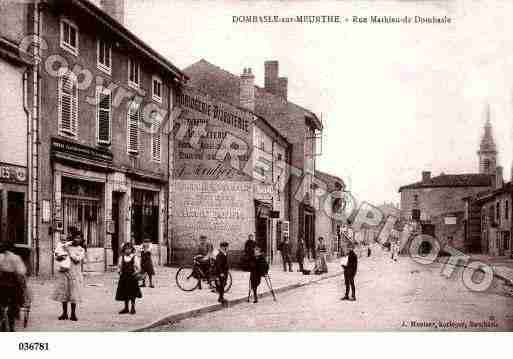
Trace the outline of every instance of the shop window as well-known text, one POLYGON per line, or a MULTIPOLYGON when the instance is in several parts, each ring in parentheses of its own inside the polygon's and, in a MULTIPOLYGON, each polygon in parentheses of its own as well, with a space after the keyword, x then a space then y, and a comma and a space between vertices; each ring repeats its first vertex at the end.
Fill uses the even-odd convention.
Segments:
POLYGON ((28 244, 26 235, 25 234, 25 194, 22 192, 9 191, 7 194, 7 238, 12 241, 16 244, 21 244, 25 245, 28 244))
POLYGON ((131 212, 132 216, 131 221, 131 233, 133 242, 138 245, 142 243, 144 239, 149 238, 154 244, 158 244, 159 215, 158 196, 158 192, 136 189, 132 189, 132 201, 131 212))
POLYGON ((503 246, 504 250, 509 250, 510 246, 510 232, 505 231, 503 235, 503 246))

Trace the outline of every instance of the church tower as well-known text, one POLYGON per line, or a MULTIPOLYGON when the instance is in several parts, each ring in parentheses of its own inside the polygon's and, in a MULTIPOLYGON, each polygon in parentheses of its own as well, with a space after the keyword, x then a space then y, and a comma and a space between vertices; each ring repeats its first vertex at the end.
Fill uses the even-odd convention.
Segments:
POLYGON ((490 119, 490 108, 489 103, 486 108, 485 113, 486 122, 484 126, 484 133, 481 139, 480 147, 477 153, 479 158, 479 173, 486 174, 495 174, 497 163, 497 154, 496 145, 493 138, 492 131, 492 127, 490 119))

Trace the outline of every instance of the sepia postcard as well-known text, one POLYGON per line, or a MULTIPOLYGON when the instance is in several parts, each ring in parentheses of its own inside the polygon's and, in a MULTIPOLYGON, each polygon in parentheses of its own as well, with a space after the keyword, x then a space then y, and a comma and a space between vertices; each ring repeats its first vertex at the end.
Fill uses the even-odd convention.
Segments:
MULTIPOLYGON (((0 330, 30 335, 58 332, 127 333, 145 338, 172 332, 409 332, 513 332, 513 30, 511 2, 478 0, 430 1, 385 0, 381 1, 176 0, 0 0, 0 330)), ((17 339, 15 352, 49 352, 57 341, 17 339)))

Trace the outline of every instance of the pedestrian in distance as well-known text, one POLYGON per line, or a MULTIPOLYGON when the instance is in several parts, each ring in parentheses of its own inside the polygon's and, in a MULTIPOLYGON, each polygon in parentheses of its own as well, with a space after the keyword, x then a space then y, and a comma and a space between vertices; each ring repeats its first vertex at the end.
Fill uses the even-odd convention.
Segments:
POLYGON ((244 246, 244 250, 243 267, 244 270, 249 271, 251 263, 254 259, 255 253, 256 242, 253 234, 249 234, 244 246))
POLYGON ((116 301, 120 301, 124 302, 124 307, 118 314, 124 314, 128 313, 132 314, 136 314, 135 305, 136 298, 142 298, 142 294, 138 282, 138 276, 140 269, 140 265, 135 254, 135 250, 131 243, 127 242, 122 246, 122 255, 119 259, 118 266, 119 279, 115 297, 116 301), (131 305, 131 308, 129 312, 129 301, 131 305))
POLYGON ((354 279, 356 275, 357 271, 357 266, 358 260, 357 256, 354 251, 354 245, 351 243, 349 243, 348 248, 349 251, 345 263, 343 263, 345 284, 345 296, 340 300, 349 300, 356 301, 355 290, 355 286, 354 279), (352 295, 350 299, 349 292, 351 288, 352 295))
POLYGON ((150 239, 146 235, 146 238, 144 239, 141 251, 141 273, 143 277, 142 287, 146 287, 146 277, 148 277, 149 283, 149 288, 154 288, 152 278, 155 274, 155 272, 152 257, 152 244, 150 239))
POLYGON ((85 251, 82 245, 83 243, 81 232, 75 227, 69 227, 70 236, 60 241, 57 245, 54 254, 57 265, 56 284, 52 299, 58 302, 62 303, 62 314, 57 318, 60 320, 65 320, 69 319, 73 321, 78 321, 76 310, 77 304, 81 301, 83 282, 82 270, 81 266, 85 256, 85 251), (71 314, 68 318, 68 303, 71 303, 71 314))
POLYGON ((229 269, 228 254, 228 248, 229 244, 224 241, 220 243, 220 247, 217 255, 215 261, 215 273, 216 277, 215 282, 217 291, 219 295, 218 300, 222 305, 226 304, 226 301, 224 297, 224 290, 226 283, 229 269))
POLYGON ((326 273, 328 272, 327 261, 326 263, 327 248, 323 237, 319 237, 317 247, 316 249, 317 253, 316 263, 314 269, 314 273, 319 275, 320 274, 326 273))
POLYGON ((26 267, 21 258, 13 252, 14 246, 11 241, 0 241, 0 306, 7 309, 7 315, 8 323, 3 323, 4 327, 0 328, 1 331, 15 331, 15 321, 19 314, 20 308, 25 304, 26 294, 26 267))
POLYGON ((279 250, 281 253, 282 260, 283 264, 283 269, 286 273, 287 269, 287 264, 289 272, 292 272, 291 253, 289 238, 288 237, 284 237, 280 245, 279 250))
POLYGON ((261 282, 261 278, 267 275, 269 268, 269 266, 262 251, 259 247, 255 247, 254 251, 255 255, 250 263, 250 285, 253 292, 254 299, 254 303, 258 303, 258 297, 257 293, 258 287, 261 282))
POLYGON ((305 248, 305 244, 303 239, 301 235, 298 236, 298 241, 296 253, 296 259, 298 263, 299 267, 298 271, 300 272, 304 272, 304 268, 305 248))
POLYGON ((370 257, 371 255, 371 249, 370 244, 367 248, 367 256, 370 257))

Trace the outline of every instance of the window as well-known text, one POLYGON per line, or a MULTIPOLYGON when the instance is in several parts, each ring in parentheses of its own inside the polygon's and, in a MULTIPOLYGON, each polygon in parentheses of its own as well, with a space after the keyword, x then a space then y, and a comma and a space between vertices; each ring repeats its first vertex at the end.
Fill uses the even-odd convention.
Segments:
POLYGON ((79 46, 78 43, 78 27, 68 20, 62 19, 60 23, 60 45, 62 48, 76 56, 78 55, 79 46))
POLYGON ((78 119, 78 96, 77 77, 71 72, 62 75, 59 79, 58 93, 59 105, 58 117, 59 123, 59 132, 64 135, 75 136, 77 135, 78 119))
POLYGON ((111 73, 111 47, 109 43, 103 40, 99 39, 97 42, 97 65, 99 69, 105 72, 110 75, 111 73))
POLYGON ((130 86, 138 88, 140 85, 140 70, 139 65, 135 60, 131 59, 130 58, 128 64, 128 68, 129 74, 128 72, 129 79, 128 77, 128 82, 130 86))
POLYGON ((161 129, 160 127, 162 122, 160 115, 157 111, 153 111, 151 114, 152 131, 151 132, 151 146, 152 160, 160 162, 161 158, 161 129))
POLYGON ((497 202, 496 205, 496 219, 497 223, 500 223, 500 202, 497 202))
POLYGON ((111 142, 112 104, 111 91, 108 89, 99 87, 97 90, 97 139, 99 144, 109 145, 111 142))
POLYGON ((509 218, 509 203, 507 199, 505 202, 504 215, 504 217, 507 221, 509 218))
POLYGON ((153 76, 152 81, 152 99, 160 103, 162 102, 162 82, 159 77, 153 76))
POLYGON ((139 128, 140 116, 141 112, 139 104, 133 100, 129 107, 127 119, 127 149, 128 153, 137 154, 139 149, 139 128))

